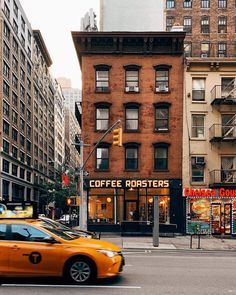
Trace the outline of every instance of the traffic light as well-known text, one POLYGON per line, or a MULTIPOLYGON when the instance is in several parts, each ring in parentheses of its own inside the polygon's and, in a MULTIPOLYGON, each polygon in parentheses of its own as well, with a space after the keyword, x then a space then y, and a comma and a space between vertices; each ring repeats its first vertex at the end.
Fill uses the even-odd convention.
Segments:
POLYGON ((120 127, 121 128, 114 129, 113 132, 113 145, 118 146, 122 146, 122 128, 120 127))
POLYGON ((66 202, 67 204, 67 206, 75 206, 76 204, 76 197, 68 197, 66 202))

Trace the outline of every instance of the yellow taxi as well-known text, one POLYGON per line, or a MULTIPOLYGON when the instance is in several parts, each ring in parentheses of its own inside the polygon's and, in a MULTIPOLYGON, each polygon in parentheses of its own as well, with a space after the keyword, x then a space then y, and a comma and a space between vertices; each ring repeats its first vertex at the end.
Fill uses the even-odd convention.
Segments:
POLYGON ((119 247, 113 244, 104 241, 72 236, 70 234, 46 225, 45 226, 39 225, 38 221, 33 219, 10 219, 2 219, 0 222, 0 276, 15 277, 26 277, 61 276, 73 283, 80 284, 90 282, 95 279, 116 276, 123 270, 124 258, 119 247))

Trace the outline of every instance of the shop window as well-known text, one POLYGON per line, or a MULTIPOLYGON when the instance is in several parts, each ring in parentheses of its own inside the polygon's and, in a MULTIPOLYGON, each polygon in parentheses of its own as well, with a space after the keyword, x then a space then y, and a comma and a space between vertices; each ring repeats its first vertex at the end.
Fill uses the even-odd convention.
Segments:
POLYGON ((192 81, 192 101, 204 101, 205 99, 205 83, 206 79, 204 78, 193 78, 192 81))
POLYGON ((154 170, 158 170, 163 171, 161 170, 165 171, 168 170, 168 152, 169 144, 165 143, 157 143, 155 144, 154 145, 154 170))
POLYGON ((191 157, 191 173, 192 173, 191 177, 191 181, 194 182, 204 182, 204 176, 205 162, 205 158, 201 156, 191 157))
POLYGON ((96 118, 96 131, 104 131, 108 129, 109 127, 110 108, 111 104, 107 103, 97 103, 95 104, 96 118))
POLYGON ((155 92, 168 92, 170 91, 169 84, 169 71, 171 67, 171 65, 167 65, 163 64, 164 65, 156 65, 154 66, 155 72, 155 92))
POLYGON ((104 64, 100 64, 98 65, 94 65, 95 70, 96 80, 95 88, 96 92, 108 92, 109 90, 109 71, 111 67, 112 66, 104 64))
POLYGON ((98 148, 96 150, 96 170, 104 171, 109 169, 109 144, 102 143, 104 144, 100 144, 98 148))
POLYGON ((185 32, 191 34, 192 32, 192 18, 190 17, 184 17, 183 22, 185 32))
POLYGON ((124 104, 125 108, 125 131, 138 131, 139 129, 139 110, 140 104, 136 103, 126 103, 128 104, 124 104))
POLYGON ((125 170, 131 171, 139 169, 138 168, 138 160, 139 144, 135 143, 128 143, 126 144, 125 145, 125 170))
POLYGON ((192 115, 192 138, 203 139, 205 138, 205 115, 198 114, 200 115, 192 115))
POLYGON ((227 33, 227 17, 225 16, 222 16, 218 17, 218 33, 227 33))
POLYGON ((155 110, 155 131, 162 132, 170 131, 169 130, 169 108, 170 104, 168 103, 156 103, 158 104, 154 104, 155 110))
POLYGON ((125 92, 139 92, 139 71, 141 67, 142 66, 136 65, 126 65, 124 66, 125 70, 125 92))
MULTIPOLYGON (((165 224, 169 224, 170 222, 170 200, 169 196, 160 196, 158 197, 159 211, 159 222, 165 224)), ((147 214, 146 219, 148 221, 153 222, 154 218, 154 197, 152 196, 147 196, 146 209, 147 214)), ((143 202, 140 209, 141 209, 140 213, 141 219, 142 220, 143 213, 141 213, 145 210, 144 207, 145 204, 143 202)))
POLYGON ((210 32, 210 17, 208 16, 202 16, 201 19, 201 33, 204 34, 209 34, 210 32))
POLYGON ((90 195, 89 200, 89 207, 88 211, 89 215, 89 222, 92 223, 98 223, 105 224, 103 223, 110 224, 114 224, 114 197, 110 195, 100 196, 90 195))

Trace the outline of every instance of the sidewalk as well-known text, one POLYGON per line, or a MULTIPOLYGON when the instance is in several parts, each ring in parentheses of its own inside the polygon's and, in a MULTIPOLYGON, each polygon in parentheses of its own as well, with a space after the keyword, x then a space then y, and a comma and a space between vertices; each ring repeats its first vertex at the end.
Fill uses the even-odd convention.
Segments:
MULTIPOLYGON (((153 247, 153 241, 152 237, 126 237, 114 235, 110 235, 102 234, 101 239, 114 243, 120 247, 124 250, 184 250, 190 250, 190 236, 161 237, 159 239, 159 247, 153 247)), ((201 236, 200 241, 200 250, 225 250, 232 251, 232 250, 236 251, 236 238, 224 238, 209 236, 201 236)), ((192 240, 192 249, 198 249, 198 237, 194 236, 192 240)))

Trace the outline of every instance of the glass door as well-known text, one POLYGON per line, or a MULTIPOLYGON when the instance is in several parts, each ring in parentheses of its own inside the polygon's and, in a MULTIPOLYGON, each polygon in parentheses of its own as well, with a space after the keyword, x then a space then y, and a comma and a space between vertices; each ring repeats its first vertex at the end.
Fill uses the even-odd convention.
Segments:
POLYGON ((129 201, 125 201, 125 220, 128 221, 135 221, 139 220, 138 212, 137 207, 137 201, 133 201, 127 200, 129 201))
POLYGON ((215 203, 213 204, 212 205, 212 234, 220 234, 221 232, 221 204, 217 204, 215 203))
POLYGON ((225 234, 231 234, 231 219, 232 205, 230 204, 224 204, 224 230, 225 234))

